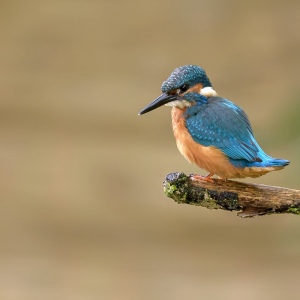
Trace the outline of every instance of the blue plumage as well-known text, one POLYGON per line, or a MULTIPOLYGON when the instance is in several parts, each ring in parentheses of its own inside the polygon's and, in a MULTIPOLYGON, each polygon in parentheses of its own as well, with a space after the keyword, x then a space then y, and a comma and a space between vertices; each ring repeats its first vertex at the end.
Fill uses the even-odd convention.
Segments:
POLYGON ((185 84, 186 85, 191 86, 199 82, 201 82, 204 88, 205 87, 212 87, 211 83, 204 69, 197 67, 199 66, 191 65, 186 65, 188 66, 183 66, 176 69, 172 73, 168 80, 164 81, 161 88, 163 93, 167 93, 176 89, 185 84))
POLYGON ((186 126, 193 139, 198 143, 205 146, 213 146, 219 149, 227 155, 231 163, 237 167, 257 167, 284 166, 288 164, 288 160, 275 159, 267 155, 261 148, 256 141, 254 137, 251 125, 247 116, 244 111, 229 100, 219 97, 213 97, 207 98, 199 94, 194 93, 190 93, 185 99, 196 101, 196 105, 190 107, 185 111, 186 126))
POLYGON ((175 137, 178 148, 185 158, 194 163, 201 168, 205 169, 210 172, 203 180, 209 180, 215 174, 224 179, 233 178, 258 177, 272 171, 279 170, 290 163, 288 160, 273 158, 265 153, 258 144, 254 136, 252 128, 246 113, 239 107, 230 101, 224 98, 216 96, 217 94, 212 88, 211 83, 203 68, 193 65, 187 65, 175 69, 167 80, 162 83, 162 90, 163 94, 157 98, 144 108, 139 114, 143 114, 153 110, 165 104, 173 107, 172 112, 172 124, 175 137))

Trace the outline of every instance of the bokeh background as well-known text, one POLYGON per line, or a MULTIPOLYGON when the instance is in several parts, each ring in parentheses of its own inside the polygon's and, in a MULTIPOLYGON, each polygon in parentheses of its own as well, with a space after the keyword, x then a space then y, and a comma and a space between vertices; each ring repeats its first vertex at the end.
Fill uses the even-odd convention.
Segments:
POLYGON ((12 300, 27 299, 85 299, 229 299, 299 299, 300 257, 300 217, 292 215, 269 216, 242 220, 232 213, 176 204, 163 194, 162 182, 168 172, 205 173, 185 161, 176 148, 171 128, 170 109, 164 107, 141 117, 137 116, 138 111, 159 95, 161 84, 177 66, 194 63, 205 68, 219 95, 227 97, 245 109, 251 120, 259 143, 270 155, 291 160, 291 165, 284 170, 250 181, 299 189, 300 105, 299 99, 300 37, 300 1, 259 0, 249 1, 194 0, 178 1, 121 1, 65 0, 41 1, 1 0, 0 21, 0 196, 0 298, 12 300))

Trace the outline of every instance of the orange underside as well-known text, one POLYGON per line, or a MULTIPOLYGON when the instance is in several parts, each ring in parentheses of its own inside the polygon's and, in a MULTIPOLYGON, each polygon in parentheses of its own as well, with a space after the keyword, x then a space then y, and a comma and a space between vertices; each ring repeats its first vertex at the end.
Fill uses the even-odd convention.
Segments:
POLYGON ((252 167, 238 168, 232 165, 225 154, 220 150, 212 146, 207 147, 199 144, 193 140, 185 125, 185 120, 182 116, 185 110, 182 110, 175 107, 172 110, 172 123, 174 134, 178 148, 181 153, 189 162, 193 163, 199 167, 206 170, 211 174, 217 174, 221 179, 252 177, 258 177, 275 170, 282 169, 281 167, 266 167, 268 168, 252 167))

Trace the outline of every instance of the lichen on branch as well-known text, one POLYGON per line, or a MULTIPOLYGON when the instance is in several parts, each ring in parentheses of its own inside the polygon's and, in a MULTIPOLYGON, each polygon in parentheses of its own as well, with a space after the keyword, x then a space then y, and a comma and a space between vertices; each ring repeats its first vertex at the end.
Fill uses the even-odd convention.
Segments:
POLYGON ((176 202, 182 204, 187 204, 205 207, 209 209, 221 209, 229 211, 238 211, 238 216, 243 217, 252 217, 262 215, 280 213, 290 213, 300 215, 300 191, 296 190, 278 187, 255 184, 244 183, 230 180, 225 181, 218 179, 214 179, 214 183, 200 180, 193 180, 191 175, 188 176, 183 173, 171 173, 166 176, 164 183, 164 191, 167 196, 176 202))

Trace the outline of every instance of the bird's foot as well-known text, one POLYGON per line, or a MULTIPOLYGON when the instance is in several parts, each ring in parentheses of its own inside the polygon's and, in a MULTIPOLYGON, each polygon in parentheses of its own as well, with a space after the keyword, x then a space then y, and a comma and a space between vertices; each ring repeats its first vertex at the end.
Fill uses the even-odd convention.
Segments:
POLYGON ((194 175, 194 173, 191 177, 192 180, 196 180, 207 181, 212 183, 216 182, 211 178, 214 174, 209 173, 208 175, 204 176, 198 175, 194 175))

